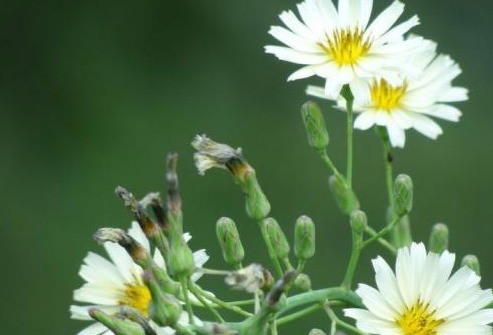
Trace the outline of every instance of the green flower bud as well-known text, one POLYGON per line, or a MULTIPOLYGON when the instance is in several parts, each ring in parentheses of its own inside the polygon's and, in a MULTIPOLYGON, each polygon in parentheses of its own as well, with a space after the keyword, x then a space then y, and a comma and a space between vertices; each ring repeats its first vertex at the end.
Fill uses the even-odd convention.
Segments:
POLYGON ((359 210, 354 210, 350 215, 350 223, 351 227, 355 233, 360 234, 362 234, 367 226, 367 217, 365 213, 363 211, 359 210))
POLYGON ((329 186, 333 196, 342 212, 348 215, 353 211, 359 208, 359 202, 354 193, 347 183, 343 176, 339 175, 332 175, 329 179, 329 186))
POLYGON ((258 221, 264 219, 269 213, 271 208, 269 202, 267 198, 261 189, 255 174, 255 172, 252 168, 245 176, 242 186, 245 193, 246 209, 247 215, 252 218, 258 221))
POLYGON ((294 251, 297 258, 304 260, 311 258, 315 253, 315 226, 312 220, 307 216, 302 216, 297 219, 295 226, 294 251))
POLYGON ((409 176, 404 174, 401 174, 396 177, 394 184, 395 210, 396 214, 401 215, 406 214, 410 212, 412 208, 413 196, 413 184, 412 180, 409 176))
POLYGON ((308 140, 308 144, 312 147, 316 149, 323 149, 328 146, 329 140, 329 135, 325 123, 323 116, 317 104, 311 101, 308 101, 302 106, 301 111, 302 117, 305 127, 307 134, 308 140))
POLYGON ((229 218, 223 217, 218 220, 216 224, 216 233, 220 247, 221 247, 223 257, 226 262, 230 265, 235 266, 241 263, 244 258, 244 251, 237 228, 234 221, 229 218))
POLYGON ((449 236, 449 232, 448 228, 445 224, 441 223, 436 223, 432 228, 429 241, 428 248, 431 252, 439 254, 448 249, 449 236))
POLYGON ((107 314, 95 308, 89 310, 89 314, 94 320, 98 321, 104 325, 109 329, 116 335, 145 335, 145 331, 141 326, 134 322, 126 319, 121 319, 107 314))
POLYGON ((298 274, 293 284, 295 288, 301 291, 303 291, 305 292, 310 290, 311 288, 311 280, 309 276, 303 273, 299 273, 301 274, 298 274))
POLYGON ((177 277, 188 276, 192 274, 195 269, 195 265, 192 252, 184 240, 181 234, 173 234, 170 245, 170 249, 169 254, 167 259, 167 263, 168 269, 171 275, 177 277))
POLYGON ((273 256, 282 259, 288 256, 290 249, 289 244, 281 228, 275 219, 271 218, 268 218, 263 220, 262 224, 264 225, 267 232, 267 235, 272 246, 273 246, 272 250, 274 254, 273 256))
POLYGON ((161 326, 169 326, 173 327, 177 322, 182 312, 182 307, 177 298, 164 292, 154 277, 154 276, 149 273, 144 273, 144 280, 151 293, 152 299, 149 308, 149 317, 161 326))
POLYGON ((466 255, 462 260, 461 264, 462 266, 466 266, 472 270, 479 276, 480 276, 480 266, 478 258, 474 255, 466 255))

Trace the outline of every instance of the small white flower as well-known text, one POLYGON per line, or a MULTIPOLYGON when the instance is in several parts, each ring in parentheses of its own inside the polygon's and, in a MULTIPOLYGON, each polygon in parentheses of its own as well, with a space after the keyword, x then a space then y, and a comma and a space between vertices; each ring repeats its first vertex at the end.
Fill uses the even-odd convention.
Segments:
POLYGON ((316 75, 326 79, 325 93, 333 99, 337 97, 344 84, 352 84, 355 80, 374 77, 378 75, 393 83, 399 72, 408 71, 406 61, 407 56, 424 48, 429 42, 419 37, 404 39, 403 35, 420 22, 416 15, 406 21, 394 26, 404 10, 404 4, 396 0, 369 24, 373 4, 373 0, 339 0, 337 10, 331 0, 306 0, 297 6, 301 22, 292 11, 284 11, 279 17, 288 29, 278 26, 271 27, 269 33, 287 46, 266 46, 265 51, 273 54, 280 60, 306 65, 289 76, 288 81, 304 78, 316 75))
MULTIPOLYGON (((367 82, 359 81, 351 87, 354 97, 354 112, 361 113, 355 120, 354 127, 363 130, 368 129, 375 125, 386 127, 392 147, 405 147, 405 130, 412 128, 429 138, 436 139, 442 132, 441 128, 430 116, 456 122, 461 115, 460 110, 446 103, 468 100, 468 93, 466 88, 452 86, 452 80, 461 73, 461 68, 447 55, 436 55, 435 49, 436 45, 430 45, 429 49, 416 55, 407 62, 423 75, 418 78, 402 76, 400 85, 392 85, 383 78, 379 77, 367 82)), ((307 94, 328 99, 321 87, 308 86, 307 94)), ((338 102, 340 109, 345 109, 345 100, 341 97, 338 102)))
POLYGON ((345 315, 356 320, 356 326, 361 330, 370 334, 393 335, 487 335, 492 333, 490 324, 493 320, 493 309, 483 308, 493 301, 493 295, 491 290, 482 290, 479 285, 480 277, 467 267, 462 267, 451 276, 455 260, 455 255, 446 251, 441 254, 427 253, 423 243, 414 243, 409 247, 400 249, 397 256, 395 274, 385 261, 380 257, 373 260, 377 289, 361 283, 356 291, 361 298, 366 309, 360 309, 352 308, 344 310, 345 315))
MULTIPOLYGON (((142 280, 143 269, 133 261, 124 248, 114 242, 105 242, 104 247, 109 256, 110 261, 99 255, 91 252, 87 255, 81 268, 79 274, 86 282, 82 287, 74 291, 74 301, 92 304, 88 306, 71 305, 70 309, 72 319, 92 320, 88 313, 89 309, 95 307, 109 314, 117 313, 122 305, 130 306, 140 311, 143 315, 147 316, 151 295, 149 290, 142 280)), ((150 251, 150 243, 137 222, 132 222, 132 227, 128 230, 129 234, 146 249, 150 251)), ((102 324, 97 322, 80 331, 77 335, 109 335, 114 334, 102 324)), ((194 260, 197 267, 202 267, 209 257, 203 249, 194 253, 194 260)), ((155 329, 158 335, 168 335, 175 333, 170 327, 159 327, 151 321, 150 325, 155 329)), ((158 266, 165 267, 165 262, 161 253, 156 249, 154 253, 154 260, 158 266)), ((195 281, 200 277, 201 273, 197 272, 191 278, 195 281)), ((187 241, 192 237, 188 234, 184 234, 184 238, 187 241)))

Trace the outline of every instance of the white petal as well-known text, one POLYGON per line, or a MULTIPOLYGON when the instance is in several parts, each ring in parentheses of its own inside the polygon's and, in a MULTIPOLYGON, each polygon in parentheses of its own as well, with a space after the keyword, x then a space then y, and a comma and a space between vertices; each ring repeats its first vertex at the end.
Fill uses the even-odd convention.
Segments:
POLYGON ((315 35, 301 22, 299 20, 296 16, 292 11, 286 11, 281 13, 279 17, 286 26, 292 31, 296 34, 305 39, 312 42, 316 42, 317 40, 315 35))
POLYGON ((124 279, 120 273, 115 265, 103 257, 90 251, 83 261, 84 263, 81 267, 79 274, 86 282, 110 283, 116 284, 123 283, 124 279))
POLYGON ((131 225, 131 227, 128 231, 129 235, 132 237, 139 243, 147 250, 149 251, 150 249, 150 244, 148 239, 138 223, 139 222, 133 221, 131 225))
POLYGON ((396 26, 384 34, 375 41, 376 44, 382 44, 393 41, 402 37, 402 35, 409 31, 411 28, 419 24, 419 20, 417 16, 416 15, 404 22, 396 26))
POLYGON ((87 327, 81 331, 76 334, 78 335, 99 335, 103 333, 108 330, 108 328, 102 324, 98 322, 99 323, 95 323, 87 327))
POLYGON ((428 117, 417 113, 407 113, 413 120, 413 128, 424 135, 432 139, 436 139, 440 135, 443 133, 443 132, 439 125, 434 121, 428 117))
POLYGON ((299 51, 290 48, 278 46, 266 46, 264 52, 274 54, 278 58, 282 60, 294 63, 307 65, 314 64, 319 64, 327 61, 327 56, 323 54, 316 54, 299 51))
POLYGON ((309 95, 320 98, 330 100, 330 99, 325 93, 325 91, 323 87, 309 85, 306 90, 305 92, 308 96, 309 95))
POLYGON ((357 289, 356 292, 361 298, 364 304, 371 313, 375 315, 379 318, 389 321, 394 321, 398 314, 387 302, 383 296, 381 295, 379 291, 369 286, 364 284, 360 284, 357 289))
POLYGON ((372 127, 375 123, 375 116, 373 112, 371 111, 366 111, 368 112, 364 112, 357 116, 354 123, 354 128, 360 129, 362 130, 366 130, 372 127))
POLYGON ((425 110, 421 112, 421 113, 429 115, 435 117, 450 121, 457 122, 462 114, 458 109, 452 106, 443 104, 437 104, 428 110, 425 110))
POLYGON ((381 13, 378 16, 370 25, 367 29, 367 33, 375 39, 379 37, 389 30, 390 27, 395 23, 402 13, 404 9, 404 4, 398 1, 395 1, 381 13))
POLYGON ((310 53, 316 53, 320 52, 320 47, 313 43, 301 37, 282 27, 276 26, 272 26, 268 33, 277 39, 291 48, 297 50, 310 53))
POLYGON ((400 311, 404 310, 405 306, 401 296, 399 290, 396 277, 389 265, 385 261, 384 259, 379 256, 375 259, 372 262, 375 272, 375 278, 377 286, 383 297, 385 298, 389 305, 391 305, 395 311, 400 311))
POLYGON ((122 275, 126 282, 131 282, 135 279, 135 275, 139 272, 139 268, 141 273, 142 271, 133 261, 129 254, 125 250, 124 248, 117 244, 112 242, 105 242, 104 247, 113 262, 117 267, 121 275, 122 275))

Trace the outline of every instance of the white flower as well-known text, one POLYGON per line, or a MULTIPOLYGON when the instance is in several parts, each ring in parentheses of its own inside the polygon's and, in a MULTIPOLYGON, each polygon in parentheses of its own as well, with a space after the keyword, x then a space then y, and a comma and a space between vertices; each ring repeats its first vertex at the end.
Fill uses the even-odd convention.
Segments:
MULTIPOLYGON (((88 310, 95 307, 107 313, 112 314, 116 313, 122 305, 130 306, 138 310, 146 317, 151 298, 150 291, 142 280, 143 269, 133 261, 124 248, 114 242, 105 242, 104 247, 109 256, 110 261, 99 255, 91 252, 87 255, 81 268, 79 274, 86 282, 82 287, 74 291, 74 301, 92 304, 88 306, 71 305, 70 309, 72 319, 92 320, 88 314, 88 310)), ((132 222, 132 227, 128 230, 129 234, 145 248, 150 251, 150 243, 137 222, 132 222)), ((95 323, 78 332, 78 335, 109 335, 114 334, 101 323, 95 323)), ((209 258, 204 249, 194 252, 194 260, 197 267, 201 267, 209 258)), ((168 335, 175 333, 170 327, 159 327, 151 321, 150 325, 157 331, 158 335, 168 335)), ((154 253, 154 260, 158 266, 165 267, 165 262, 161 253, 156 249, 154 253)), ((195 281, 200 277, 202 273, 195 273, 191 278, 195 281)), ((186 241, 192 237, 188 234, 183 234, 186 241)))
POLYGON ((325 91, 332 99, 336 98, 344 84, 352 84, 355 80, 374 77, 378 75, 393 83, 399 72, 408 71, 406 61, 408 55, 425 47, 429 42, 419 37, 404 39, 403 35, 420 22, 416 15, 392 28, 405 9, 403 3, 395 1, 381 13, 369 24, 373 4, 373 0, 339 0, 337 11, 331 0, 306 0, 298 5, 301 22, 292 11, 284 11, 279 17, 288 29, 278 26, 271 27, 269 33, 287 46, 266 46, 265 50, 284 61, 306 65, 289 76, 288 81, 317 75, 326 79, 325 91))
POLYGON ((491 290, 482 290, 479 285, 480 277, 467 267, 462 267, 451 276, 455 260, 455 255, 446 251, 441 254, 427 253, 423 243, 414 243, 409 247, 403 248, 398 251, 395 274, 387 263, 380 256, 373 260, 377 289, 361 283, 356 291, 367 309, 360 309, 352 308, 344 310, 346 316, 354 318, 359 329, 370 334, 397 335, 483 335, 491 334, 491 327, 487 325, 493 321, 493 309, 484 309, 484 307, 493 301, 493 295, 491 290))
MULTIPOLYGON (((354 127, 363 130, 369 129, 374 125, 386 127, 392 147, 405 147, 405 130, 412 128, 429 138, 436 139, 442 132, 441 127, 433 120, 429 116, 457 122, 461 114, 460 110, 446 103, 468 100, 468 89, 452 86, 451 81, 461 73, 461 68, 447 55, 436 55, 435 45, 430 45, 429 49, 417 54, 408 61, 409 65, 415 67, 416 71, 423 72, 419 78, 408 77, 402 76, 400 85, 392 85, 383 78, 379 77, 367 82, 359 81, 351 87, 354 97, 354 111, 361 113, 355 120, 354 127)), ((321 87, 309 86, 307 90, 308 94, 324 98, 328 98, 321 87)), ((341 98, 337 102, 341 109, 345 109, 345 100, 341 98)))

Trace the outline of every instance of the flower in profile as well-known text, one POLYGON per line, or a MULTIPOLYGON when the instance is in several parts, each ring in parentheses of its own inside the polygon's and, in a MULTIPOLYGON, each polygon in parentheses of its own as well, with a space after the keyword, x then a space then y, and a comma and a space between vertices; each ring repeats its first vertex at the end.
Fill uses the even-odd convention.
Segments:
MULTIPOLYGON (((409 65, 414 67, 423 74, 419 78, 407 77, 402 77, 400 84, 394 85, 381 77, 365 82, 359 82, 351 87, 354 97, 354 112, 361 113, 355 120, 354 127, 363 130, 368 129, 375 125, 386 127, 392 147, 405 147, 405 130, 412 128, 429 138, 436 139, 442 132, 441 128, 430 116, 450 121, 457 122, 462 113, 456 108, 447 103, 462 101, 468 100, 468 92, 466 88, 452 86, 452 80, 461 73, 460 67, 449 56, 436 54, 434 43, 428 50, 419 53, 409 60, 409 65)), ((328 99, 321 87, 309 86, 307 90, 308 94, 328 99)), ((341 97, 338 102, 340 109, 345 109, 346 101, 341 97)))
POLYGON ((369 23, 374 0, 339 0, 337 10, 331 0, 307 0, 297 5, 301 20, 291 11, 282 12, 279 17, 288 29, 278 26, 271 27, 269 33, 287 46, 266 46, 266 52, 273 54, 279 59, 305 66, 290 75, 288 80, 293 80, 310 77, 315 75, 326 79, 325 93, 333 99, 337 97, 344 84, 352 84, 359 79, 370 78, 378 75, 393 83, 399 72, 407 71, 406 60, 408 55, 425 47, 429 42, 420 37, 415 36, 406 39, 402 36, 419 23, 418 17, 414 16, 407 20, 394 26, 404 10, 404 4, 398 1, 394 2, 369 23))
POLYGON ((493 301, 493 295, 491 290, 482 290, 479 285, 480 277, 467 267, 462 267, 451 276, 455 260, 455 255, 446 251, 440 254, 427 253, 423 243, 414 243, 409 247, 402 248, 398 252, 395 273, 385 261, 380 257, 373 260, 377 289, 361 283, 356 291, 361 298, 366 309, 349 308, 344 310, 346 316, 354 318, 359 329, 370 334, 395 335, 456 335, 460 334, 479 335, 491 334, 491 327, 487 325, 493 321, 493 309, 483 308, 493 301))
MULTIPOLYGON (((121 306, 128 306, 138 310, 143 316, 148 317, 148 308, 151 301, 150 291, 143 281, 143 269, 135 263, 125 249, 116 243, 110 242, 105 242, 104 247, 111 261, 97 254, 90 252, 85 258, 79 274, 86 282, 82 287, 74 291, 74 300, 79 302, 92 304, 84 306, 71 305, 70 309, 72 319, 92 320, 88 312, 91 308, 96 308, 108 314, 112 315, 119 312, 121 306)), ((141 244, 145 249, 150 250, 150 243, 137 222, 133 222, 128 234, 141 244)), ((101 323, 96 322, 82 330, 78 335, 109 335, 114 334, 101 323)), ((194 260, 197 267, 201 267, 209 258, 204 249, 194 253, 194 260)), ((151 321, 150 325, 160 335, 175 334, 170 327, 159 327, 151 321)), ((154 260, 158 266, 165 267, 165 262, 161 253, 156 249, 154 253, 154 260)), ((197 272, 192 276, 192 280, 197 280, 201 274, 197 272)), ((187 241, 192 237, 185 233, 184 237, 187 241)))

